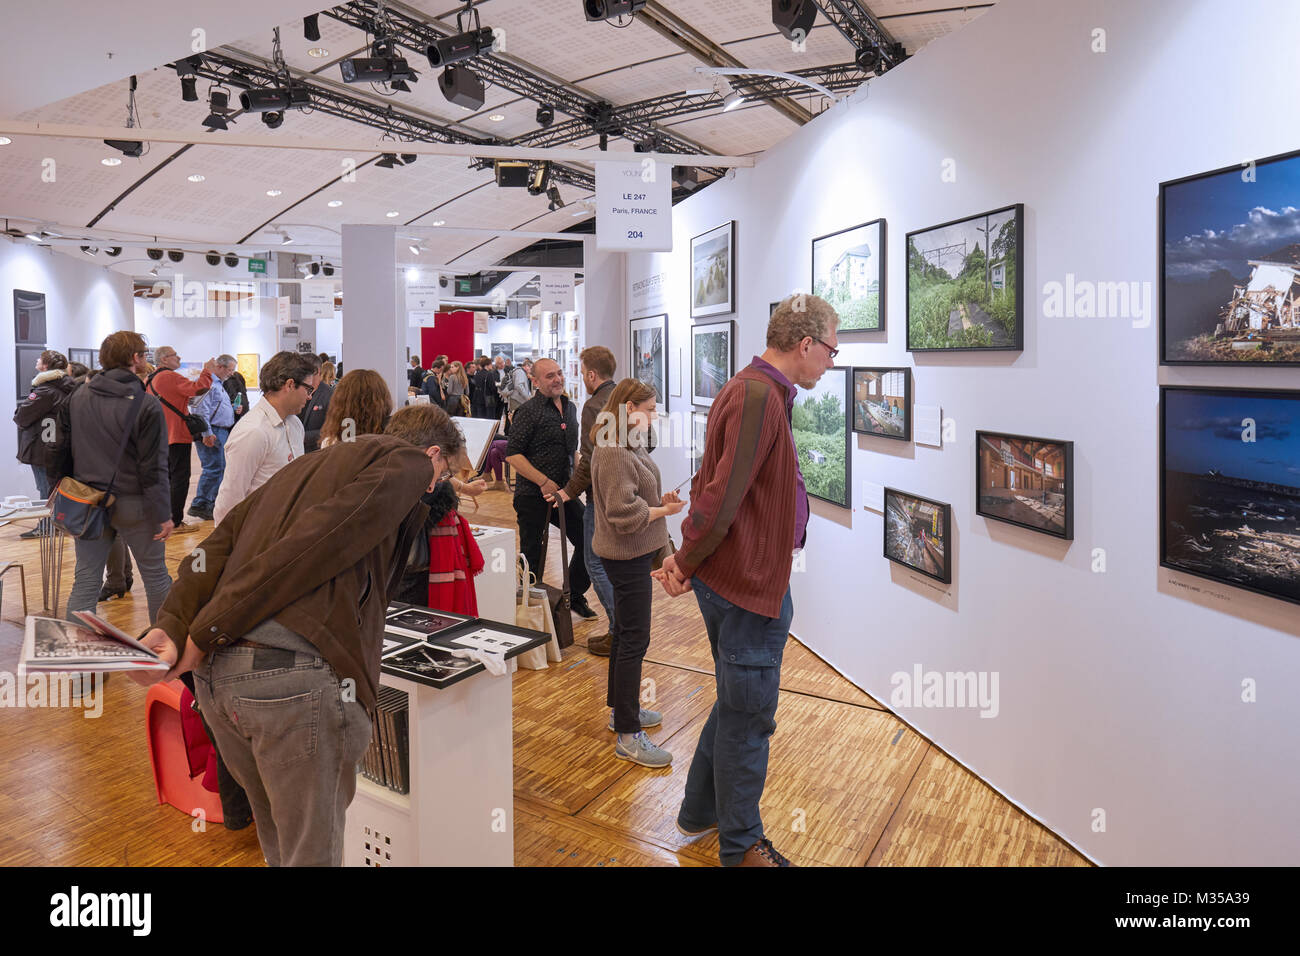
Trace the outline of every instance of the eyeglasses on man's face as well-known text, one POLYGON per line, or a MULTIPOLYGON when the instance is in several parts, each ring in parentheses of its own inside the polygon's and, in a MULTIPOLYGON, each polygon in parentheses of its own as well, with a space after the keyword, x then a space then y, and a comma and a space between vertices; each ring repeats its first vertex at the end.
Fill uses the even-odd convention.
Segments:
POLYGON ((823 346, 827 349, 830 359, 833 361, 839 353, 839 349, 832 347, 819 338, 814 337, 814 341, 823 346))
POLYGON ((314 394, 314 386, 311 385, 305 382, 297 382, 295 387, 306 389, 308 399, 314 394))

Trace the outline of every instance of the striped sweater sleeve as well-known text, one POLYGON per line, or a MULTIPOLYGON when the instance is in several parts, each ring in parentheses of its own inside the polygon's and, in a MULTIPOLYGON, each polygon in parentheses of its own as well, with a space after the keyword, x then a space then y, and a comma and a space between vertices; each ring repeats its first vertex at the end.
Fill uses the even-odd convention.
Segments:
POLYGON ((771 387, 749 378, 728 396, 720 395, 710 412, 705 451, 699 475, 692 486, 690 511, 682 526, 683 545, 676 555, 677 566, 688 577, 713 554, 727 536, 742 501, 750 489, 761 465, 768 455, 775 430, 766 428, 767 408, 771 387))

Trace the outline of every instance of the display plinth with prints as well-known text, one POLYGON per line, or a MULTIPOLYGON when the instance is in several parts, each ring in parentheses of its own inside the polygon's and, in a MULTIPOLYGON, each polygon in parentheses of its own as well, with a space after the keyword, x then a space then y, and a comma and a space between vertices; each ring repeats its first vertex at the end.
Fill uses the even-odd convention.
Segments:
POLYGON ((374 720, 389 749, 378 755, 378 769, 363 762, 355 796, 347 811, 344 839, 344 866, 513 866, 513 767, 512 674, 515 657, 549 641, 549 635, 487 620, 395 603, 390 605, 381 660, 380 705, 374 720), (451 656, 456 649, 501 650, 508 673, 493 677, 481 662, 451 656), (388 774, 392 783, 383 786, 371 777, 388 774), (406 741, 406 761, 394 745, 406 741))

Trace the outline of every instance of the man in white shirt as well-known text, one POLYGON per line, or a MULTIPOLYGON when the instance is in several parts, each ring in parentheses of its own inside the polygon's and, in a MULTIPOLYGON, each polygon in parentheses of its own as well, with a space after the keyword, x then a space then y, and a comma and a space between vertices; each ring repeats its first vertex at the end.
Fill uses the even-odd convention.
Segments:
POLYGON ((277 353, 260 369, 259 382, 263 397, 232 429, 226 447, 226 469, 213 511, 214 520, 218 525, 227 514, 285 465, 304 454, 304 428, 298 414, 302 411, 314 390, 316 373, 314 357, 285 351, 277 353))

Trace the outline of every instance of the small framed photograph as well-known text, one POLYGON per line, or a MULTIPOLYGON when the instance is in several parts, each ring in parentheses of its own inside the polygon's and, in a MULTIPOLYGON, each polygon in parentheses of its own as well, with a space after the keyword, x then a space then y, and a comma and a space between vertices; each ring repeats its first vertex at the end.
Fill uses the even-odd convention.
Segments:
POLYGON ((691 242, 691 319, 734 313, 735 283, 735 220, 729 221, 693 238, 691 242))
POLYGON ((944 583, 950 583, 952 578, 952 558, 950 546, 951 528, 951 505, 889 488, 885 488, 884 554, 886 558, 944 583))
POLYGON ((799 393, 792 412, 792 427, 799 464, 808 494, 844 508, 851 508, 851 455, 848 411, 851 377, 851 368, 836 367, 827 370, 813 388, 799 393))
POLYGON ((692 400, 695 405, 711 406, 715 398, 729 379, 733 376, 735 364, 734 321, 727 320, 718 322, 696 324, 691 329, 692 347, 692 400))
POLYGON ((911 441, 912 430, 910 369, 906 368, 872 368, 854 367, 853 372, 853 432, 904 441, 911 441))
POLYGON ((885 219, 879 219, 812 239, 812 291, 836 309, 842 320, 838 332, 877 331, 885 329, 885 219))
POLYGON ((630 320, 631 361, 631 375, 655 389, 657 404, 661 409, 666 408, 667 388, 667 314, 652 316, 630 320))
POLYGON ((1073 442, 1035 438, 985 431, 976 431, 976 514, 1068 540, 1073 540, 1073 442))

